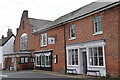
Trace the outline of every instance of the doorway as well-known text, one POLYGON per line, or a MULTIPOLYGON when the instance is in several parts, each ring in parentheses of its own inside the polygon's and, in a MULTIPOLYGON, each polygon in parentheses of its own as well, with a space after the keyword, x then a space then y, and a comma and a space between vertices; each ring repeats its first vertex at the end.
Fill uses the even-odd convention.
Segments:
POLYGON ((82 52, 83 60, 83 70, 84 74, 87 74, 87 57, 86 53, 88 52, 84 51, 82 52))

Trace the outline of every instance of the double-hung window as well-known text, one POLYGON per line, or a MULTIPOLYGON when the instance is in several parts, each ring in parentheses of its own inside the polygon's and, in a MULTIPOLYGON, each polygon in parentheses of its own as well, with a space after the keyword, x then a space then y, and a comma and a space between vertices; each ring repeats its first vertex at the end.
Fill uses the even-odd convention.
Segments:
POLYGON ((103 47, 101 46, 102 47, 97 47, 89 48, 89 65, 92 66, 104 66, 103 52, 103 47))
POLYGON ((71 49, 69 50, 68 51, 68 65, 78 65, 78 49, 71 49))
POLYGON ((75 39, 76 37, 75 30, 75 26, 76 25, 72 24, 70 26, 70 39, 75 39))
POLYGON ((47 46, 47 33, 43 33, 42 35, 41 33, 41 47, 47 46))
POLYGON ((96 18, 95 16, 93 20, 94 22, 94 33, 98 34, 102 34, 102 17, 100 16, 96 16, 96 18))

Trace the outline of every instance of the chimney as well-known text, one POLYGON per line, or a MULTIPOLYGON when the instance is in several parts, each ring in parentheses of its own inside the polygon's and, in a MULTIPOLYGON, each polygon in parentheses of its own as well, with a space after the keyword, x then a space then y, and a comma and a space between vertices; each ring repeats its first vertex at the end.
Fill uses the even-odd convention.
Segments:
POLYGON ((28 10, 24 10, 22 16, 23 17, 27 17, 28 19, 28 10))
POLYGON ((5 38, 3 34, 2 37, 3 40, 5 38))
POLYGON ((13 33, 12 34, 12 29, 8 29, 7 36, 7 37, 12 35, 13 33))

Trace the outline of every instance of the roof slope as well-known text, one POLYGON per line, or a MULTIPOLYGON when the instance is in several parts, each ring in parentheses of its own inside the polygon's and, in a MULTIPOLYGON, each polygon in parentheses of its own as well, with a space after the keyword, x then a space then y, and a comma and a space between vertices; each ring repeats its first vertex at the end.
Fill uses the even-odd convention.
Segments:
POLYGON ((96 11, 109 6, 120 2, 94 2, 92 3, 87 5, 72 12, 60 17, 54 21, 47 25, 39 29, 35 32, 33 33, 39 33, 37 32, 43 31, 48 28, 48 29, 52 27, 57 26, 61 24, 66 23, 70 21, 77 19, 75 18, 80 18, 81 16, 81 19, 84 15, 84 17, 90 13, 93 13, 93 11, 96 11))
POLYGON ((41 28, 47 24, 52 22, 53 21, 39 19, 29 18, 28 17, 28 22, 31 26, 33 30, 37 30, 37 29, 41 28))
POLYGON ((11 35, 2 39, 0 39, 0 46, 4 46, 11 37, 14 36, 15 38, 14 34, 11 35))

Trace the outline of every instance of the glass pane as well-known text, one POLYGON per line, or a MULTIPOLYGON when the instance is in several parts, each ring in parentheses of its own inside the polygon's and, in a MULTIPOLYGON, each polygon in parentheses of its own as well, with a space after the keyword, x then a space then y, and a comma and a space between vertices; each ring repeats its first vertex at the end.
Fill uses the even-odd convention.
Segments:
POLYGON ((42 60, 41 64, 44 65, 45 65, 45 56, 42 56, 42 60))
POLYGON ((75 49, 75 59, 76 63, 75 61, 76 65, 78 65, 78 49, 75 49))
POLYGON ((37 65, 40 65, 40 56, 38 57, 37 55, 37 65))
POLYGON ((99 57, 103 57, 103 52, 102 47, 98 47, 98 49, 99 57))
POLYGON ((99 57, 99 66, 103 66, 103 57, 99 57))
POLYGON ((93 48, 93 51, 94 57, 97 57, 97 47, 93 48))
POLYGON ((72 51, 70 50, 68 50, 68 64, 71 65, 72 63, 72 51))
POLYGON ((49 66, 50 66, 50 60, 49 56, 46 56, 46 65, 49 66))
POLYGON ((97 57, 94 57, 94 66, 98 66, 98 61, 97 57))
POLYGON ((25 57, 25 63, 28 63, 28 57, 25 57))
POLYGON ((89 65, 93 65, 93 57, 89 57, 89 65))
POLYGON ((89 57, 92 57, 93 56, 92 49, 93 48, 89 48, 89 57))
POLYGON ((75 61, 74 56, 74 50, 72 50, 72 65, 75 65, 75 62, 74 59, 75 61))
POLYGON ((24 63, 24 58, 21 58, 21 63, 24 63))

